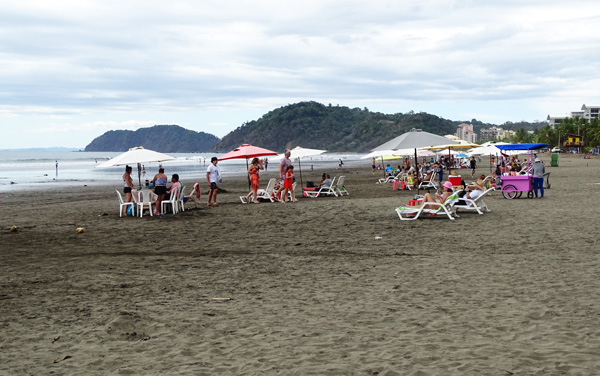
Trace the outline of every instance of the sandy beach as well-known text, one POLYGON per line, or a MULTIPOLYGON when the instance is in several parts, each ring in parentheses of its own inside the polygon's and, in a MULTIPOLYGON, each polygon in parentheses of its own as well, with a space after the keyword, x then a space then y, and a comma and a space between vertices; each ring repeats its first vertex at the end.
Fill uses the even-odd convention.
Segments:
MULTIPOLYGON (((442 217, 400 222, 393 208, 406 203, 417 192, 393 191, 390 184, 378 185, 367 160, 364 167, 328 171, 332 176, 344 175, 350 196, 309 199, 297 194, 298 203, 241 204, 239 196, 248 193, 246 178, 224 176, 218 207, 207 207, 205 190, 199 208, 187 205, 184 214, 120 218, 115 186, 93 186, 10 192, 0 199, 1 216, 0 311, 0 374, 15 375, 410 375, 600 375, 600 300, 598 234, 600 179, 600 160, 561 155, 559 168, 548 167, 551 186, 543 200, 527 199, 507 200, 498 192, 485 199, 492 212, 481 215, 466 212, 453 222, 442 217)), ((303 180, 318 181, 322 171, 303 172, 303 180)), ((261 176, 262 186, 277 173, 273 169, 261 176)), ((205 176, 196 179, 205 186, 205 176)), ((193 181, 182 182, 190 189, 193 181)), ((478 173, 490 172, 480 167, 478 173)))

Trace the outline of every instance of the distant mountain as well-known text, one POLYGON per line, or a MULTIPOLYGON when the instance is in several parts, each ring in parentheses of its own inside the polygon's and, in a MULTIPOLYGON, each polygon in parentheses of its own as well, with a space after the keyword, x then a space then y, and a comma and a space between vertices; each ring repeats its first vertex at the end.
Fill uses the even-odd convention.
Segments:
POLYGON ((248 143, 280 152, 284 149, 298 146, 321 149, 333 152, 366 152, 389 140, 415 128, 439 135, 454 134, 456 130, 456 123, 427 113, 413 113, 388 115, 363 109, 326 105, 311 101, 288 105, 274 110, 264 115, 260 119, 246 123, 224 137, 215 147, 215 151, 228 151, 244 143, 248 143))
POLYGON ((216 136, 203 132, 197 132, 183 128, 177 125, 158 125, 148 128, 141 128, 135 131, 123 130, 109 131, 94 139, 90 144, 86 146, 85 151, 108 151, 119 152, 126 151, 133 147, 142 146, 145 148, 160 152, 169 153, 186 153, 203 152, 212 150, 219 140, 216 136))

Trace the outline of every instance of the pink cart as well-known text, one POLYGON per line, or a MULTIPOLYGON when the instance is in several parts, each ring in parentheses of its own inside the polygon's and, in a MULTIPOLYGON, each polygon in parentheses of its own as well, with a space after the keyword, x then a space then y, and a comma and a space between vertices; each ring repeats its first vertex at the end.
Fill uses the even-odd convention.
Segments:
POLYGON ((510 199, 519 198, 522 196, 523 192, 527 192, 527 197, 532 198, 534 193, 533 192, 533 179, 531 175, 521 175, 519 176, 503 176, 500 178, 502 183, 501 191, 505 199, 510 199))
MULTIPOLYGON (((504 198, 511 199, 520 198, 524 192, 527 192, 527 197, 532 199, 534 194, 533 189, 533 177, 528 173, 527 175, 509 176, 504 176, 500 177, 501 183, 501 191, 504 198)), ((505 145, 497 145, 495 146, 501 150, 522 150, 528 152, 528 160, 530 164, 533 159, 534 150, 543 149, 549 146, 546 144, 507 144, 505 145)))

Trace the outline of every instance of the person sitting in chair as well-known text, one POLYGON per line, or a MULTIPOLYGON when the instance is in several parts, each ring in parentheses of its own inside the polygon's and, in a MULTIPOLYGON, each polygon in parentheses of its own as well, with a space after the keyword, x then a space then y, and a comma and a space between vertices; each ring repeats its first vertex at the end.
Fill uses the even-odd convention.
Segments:
POLYGON ((394 169, 392 168, 390 164, 387 164, 386 168, 385 169, 385 175, 389 177, 389 176, 393 176, 394 169))
POLYGON ((164 200, 168 201, 169 199, 170 201, 172 191, 177 188, 180 189, 181 189, 181 183, 179 182, 179 178, 178 174, 173 174, 171 180, 172 184, 165 195, 164 200))
POLYGON ((329 174, 327 174, 326 173, 325 178, 320 184, 318 188, 317 186, 317 190, 323 188, 327 188, 331 187, 332 182, 331 178, 329 174))
POLYGON ((435 197, 430 194, 431 193, 426 193, 423 198, 423 203, 417 208, 423 207, 426 209, 437 209, 441 206, 437 205, 432 205, 428 203, 437 203, 441 204, 445 203, 446 199, 454 193, 452 184, 450 181, 446 181, 443 185, 443 187, 435 193, 435 197))

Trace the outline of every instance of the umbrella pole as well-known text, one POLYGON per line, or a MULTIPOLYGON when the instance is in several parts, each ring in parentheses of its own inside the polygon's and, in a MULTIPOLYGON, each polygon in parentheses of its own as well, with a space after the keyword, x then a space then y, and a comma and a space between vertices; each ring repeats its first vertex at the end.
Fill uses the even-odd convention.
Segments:
POLYGON ((299 168, 299 173, 300 177, 301 187, 303 187, 302 175, 301 171, 301 167, 300 158, 298 158, 299 168))
POLYGON ((138 169, 138 173, 139 187, 140 191, 142 189, 141 178, 141 163, 138 163, 137 165, 138 169))
POLYGON ((250 191, 251 189, 251 187, 250 176, 248 172, 249 168, 248 159, 248 157, 246 157, 247 171, 248 188, 250 191))
POLYGON ((420 182, 419 184, 420 179, 420 175, 418 165, 417 154, 417 150, 416 148, 414 149, 415 155, 415 164, 416 178, 417 190, 417 194, 419 194, 419 190, 420 182))

